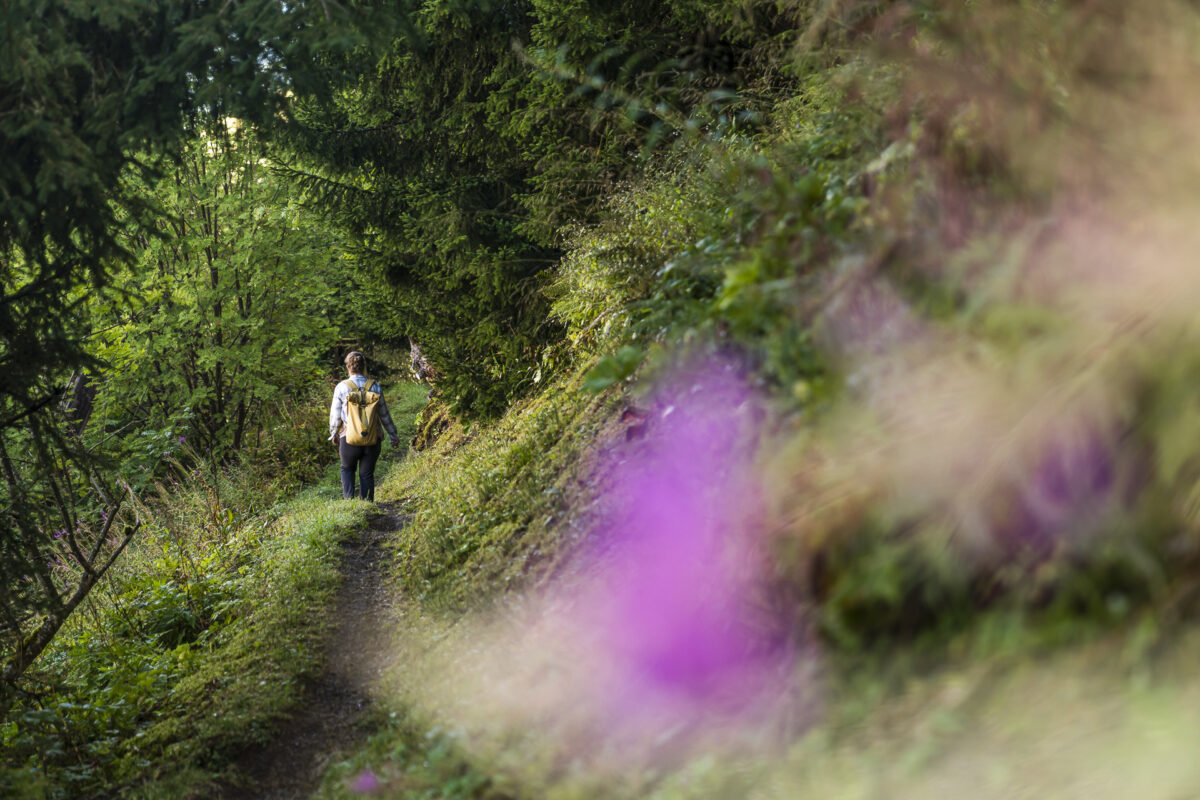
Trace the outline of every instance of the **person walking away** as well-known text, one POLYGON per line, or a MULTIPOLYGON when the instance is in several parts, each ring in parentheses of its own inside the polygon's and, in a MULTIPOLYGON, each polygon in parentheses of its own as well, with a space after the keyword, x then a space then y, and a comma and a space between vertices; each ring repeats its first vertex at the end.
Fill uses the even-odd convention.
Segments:
POLYGON ((399 446, 399 438, 378 383, 370 380, 365 376, 365 357, 357 350, 346 355, 345 361, 348 377, 335 388, 330 410, 330 440, 336 443, 339 452, 343 498, 351 500, 355 497, 355 472, 358 471, 360 496, 368 501, 374 501, 374 470, 381 451, 382 428, 386 430, 393 448, 399 446))

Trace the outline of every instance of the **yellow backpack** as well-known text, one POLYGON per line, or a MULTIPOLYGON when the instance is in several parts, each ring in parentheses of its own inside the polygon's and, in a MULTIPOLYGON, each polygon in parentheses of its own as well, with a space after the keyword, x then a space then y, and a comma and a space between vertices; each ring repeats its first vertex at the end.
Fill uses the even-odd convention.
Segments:
POLYGON ((369 446, 379 443, 382 437, 381 423, 378 411, 382 395, 368 388, 375 384, 368 378, 361 390, 352 378, 345 381, 350 391, 346 406, 346 420, 345 439, 347 444, 357 446, 369 446))

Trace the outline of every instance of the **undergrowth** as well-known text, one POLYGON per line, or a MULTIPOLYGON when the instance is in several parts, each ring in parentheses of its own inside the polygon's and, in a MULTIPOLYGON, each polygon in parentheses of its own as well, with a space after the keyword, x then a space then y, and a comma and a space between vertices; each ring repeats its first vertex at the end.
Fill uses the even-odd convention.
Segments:
POLYGON ((338 585, 339 541, 361 522, 364 506, 329 502, 315 491, 253 516, 241 517, 231 508, 221 509, 216 529, 195 518, 189 531, 151 526, 82 616, 60 635, 41 664, 23 701, 0 730, 1 783, 6 797, 69 798, 103 793, 107 796, 181 796, 205 784, 242 746, 268 738, 272 724, 298 699, 302 681, 319 667, 327 618, 320 612, 338 585))
MULTIPOLYGON (((24 798, 72 798, 90 796, 207 797, 236 754, 247 745, 268 740, 275 724, 301 697, 304 680, 319 671, 329 620, 324 611, 339 581, 340 542, 361 524, 367 504, 341 502, 335 451, 325 440, 325 393, 285 414, 249 458, 228 465, 210 464, 183 445, 172 454, 173 472, 145 494, 138 510, 144 530, 28 676, 23 695, 0 730, 0 795, 24 798), (296 494, 298 487, 319 478, 321 483, 296 494)), ((405 381, 389 387, 390 408, 402 439, 412 435, 428 389, 405 381)), ((381 476, 397 461, 390 450, 377 467, 381 476)))
MULTIPOLYGON (((23 694, 0 729, 0 793, 15 798, 79 798, 83 796, 208 796, 242 747, 270 739, 273 725, 298 702, 305 680, 318 672, 330 621, 324 611, 337 587, 342 540, 360 526, 367 504, 342 502, 334 447, 325 441, 326 392, 286 409, 246 457, 225 464, 209 462, 181 439, 165 453, 171 471, 143 492, 136 511, 144 526, 125 554, 26 677, 23 694)), ((388 391, 392 416, 402 439, 412 438, 428 389, 399 380, 388 391)), ((383 477, 402 454, 388 450, 377 471, 383 477)))
MULTIPOLYGON (((1101 295, 1057 296, 1037 282, 1047 273, 1080 266, 1064 251, 1080 241, 1046 242, 1044 232, 1071 227, 1070 212, 1055 217, 1052 180, 1030 169, 1037 131, 984 125, 984 119, 1028 119, 1003 105, 1012 94, 1056 104, 1097 82, 1088 64, 1042 61, 995 45, 986 23, 1037 18, 996 4, 954 35, 992 45, 982 70, 1001 84, 993 96, 972 94, 946 76, 978 66, 954 63, 922 86, 923 59, 949 52, 936 25, 910 34, 919 57, 910 71, 852 58, 810 80, 804 93, 779 106, 764 135, 682 144, 655 172, 613 196, 605 222, 563 232, 568 246, 554 289, 553 312, 569 332, 569 344, 548 353, 542 365, 553 380, 494 425, 471 430, 454 423, 437 445, 390 476, 383 494, 406 502, 415 519, 398 541, 396 573, 414 613, 453 618, 554 572, 586 533, 587 504, 595 497, 581 470, 632 384, 669 370, 688 348, 738 359, 772 406, 768 526, 773 540, 772 567, 797 624, 797 646, 811 649, 815 708, 771 753, 743 758, 713 755, 662 769, 637 797, 831 797, 1086 796, 1092 771, 1112 778, 1096 796, 1121 797, 1156 760, 1156 745, 1138 744, 1139 733, 1159 725, 1180 742, 1200 742, 1195 723, 1171 707, 1197 691, 1195 678, 1178 668, 1194 649, 1196 546, 1196 391, 1195 346, 1194 325, 1171 322, 1141 339, 1093 326, 1095 317, 1119 311, 1144 324, 1144 312, 1101 295), (1090 752, 1121 753, 1135 766, 1125 773, 1089 761, 1090 752), (1030 701, 1063 716, 1060 726, 1040 731, 1030 701), (1002 767, 981 777, 977 766, 991 758, 1002 767), (1060 744, 1061 764, 1038 752, 1060 744)), ((368 768, 389 776, 382 791, 398 796, 433 751, 455 776, 471 776, 452 796, 483 797, 502 784, 513 796, 591 797, 550 754, 521 751, 494 763, 474 764, 469 740, 409 714, 339 769, 340 781, 368 768)), ((1146 797, 1184 796, 1198 784, 1180 748, 1169 748, 1170 779, 1146 781, 1146 797)), ((1045 25, 1063 25, 1068 4, 1054 4, 1045 25)))
POLYGON ((374 794, 445 800, 504 800, 513 796, 484 765, 475 764, 467 757, 452 731, 443 730, 433 721, 421 718, 403 704, 395 705, 385 702, 375 712, 373 731, 359 749, 328 769, 314 798, 321 800, 346 799, 374 794))
POLYGON ((468 428, 455 422, 430 449, 397 466, 377 489, 381 498, 401 500, 415 516, 395 541, 399 589, 430 609, 459 612, 484 602, 496 592, 523 586, 530 577, 548 574, 582 531, 571 533, 570 520, 584 488, 579 471, 600 430, 609 420, 619 397, 586 395, 581 390, 582 375, 578 373, 549 385, 544 393, 518 403, 497 423, 468 428))

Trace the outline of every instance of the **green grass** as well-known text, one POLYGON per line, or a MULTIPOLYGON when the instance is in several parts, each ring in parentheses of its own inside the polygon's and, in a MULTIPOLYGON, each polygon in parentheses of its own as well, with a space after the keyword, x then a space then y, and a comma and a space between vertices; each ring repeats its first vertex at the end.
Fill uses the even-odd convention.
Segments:
MULTIPOLYGON (((103 790, 109 797, 207 797, 216 781, 233 778, 230 760, 247 745, 271 739, 274 723, 292 709, 301 696, 304 680, 319 672, 330 621, 326 610, 339 582, 340 542, 361 526, 368 504, 341 502, 336 452, 319 440, 324 416, 315 414, 279 434, 282 450, 271 460, 216 470, 199 468, 163 485, 142 512, 147 524, 130 549, 29 675, 28 693, 0 728, 0 794, 9 798, 68 798, 103 790), (322 480, 285 502, 271 505, 278 491, 312 475, 325 462, 322 480)), ((403 459, 428 389, 408 381, 389 386, 390 409, 403 445, 394 451, 387 445, 378 469, 381 479, 403 459)))
MULTIPOLYGON (((150 766, 166 773, 153 775, 153 782, 169 781, 172 773, 184 766, 215 768, 249 744, 270 740, 273 723, 287 713, 302 696, 303 680, 321 671, 324 641, 332 622, 325 611, 339 584, 340 542, 361 525, 366 504, 303 498, 291 503, 275 527, 275 535, 264 541, 252 562, 239 571, 244 612, 220 631, 194 670, 174 686, 162 720, 138 732, 138 749, 150 766)), ((153 794, 152 787, 138 787, 134 794, 153 794)))
POLYGON ((27 698, 0 730, 0 793, 7 797, 66 799, 102 789, 110 797, 206 797, 213 780, 224 773, 231 757, 248 744, 269 739, 273 724, 299 699, 303 679, 319 670, 329 620, 323 611, 338 585, 339 542, 361 524, 366 504, 327 501, 325 490, 306 493, 267 514, 222 529, 223 541, 205 540, 197 520, 192 539, 179 540, 166 528, 150 529, 140 540, 107 587, 54 643, 33 678, 38 694, 27 698))
POLYGON ((379 499, 401 500, 415 516, 396 541, 399 589, 427 608, 456 612, 483 603, 497 592, 524 585, 527 580, 549 572, 579 531, 571 528, 578 505, 576 494, 585 488, 578 471, 620 398, 615 395, 592 396, 581 392, 581 372, 561 380, 536 397, 519 403, 499 422, 467 431, 457 424, 431 449, 413 456, 388 473, 376 493, 379 499))
POLYGON ((401 441, 402 451, 417 432, 418 416, 428 402, 427 397, 431 389, 426 385, 409 381, 400 381, 383 387, 389 410, 401 441))
POLYGON ((452 734, 442 730, 432 721, 418 717, 410 708, 384 701, 375 709, 372 731, 359 749, 327 770, 313 800, 350 800, 363 794, 354 790, 354 784, 368 776, 378 782, 380 794, 410 798, 438 798, 442 800, 469 800, 473 798, 508 798, 485 768, 473 764, 458 746, 452 734))

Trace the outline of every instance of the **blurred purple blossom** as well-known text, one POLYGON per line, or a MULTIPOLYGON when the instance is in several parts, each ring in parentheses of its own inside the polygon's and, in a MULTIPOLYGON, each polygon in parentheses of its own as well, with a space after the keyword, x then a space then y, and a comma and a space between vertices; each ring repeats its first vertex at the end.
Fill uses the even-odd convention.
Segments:
POLYGON ((752 459, 760 407, 733 367, 718 363, 691 370, 666 383, 655 398, 647 438, 609 453, 606 466, 609 512, 603 520, 592 556, 601 575, 601 590, 587 599, 586 624, 592 624, 603 652, 611 658, 614 685, 605 689, 609 711, 625 721, 668 709, 673 715, 732 714, 753 710, 770 696, 776 697, 790 664, 784 626, 764 610, 760 598, 765 582, 759 542, 761 505, 752 459))
POLYGON ((1099 517, 1116 484, 1113 446, 1104 434, 1092 428, 1059 432, 1042 444, 1024 480, 1018 488, 1003 520, 996 528, 996 535, 1000 543, 1010 551, 1019 550, 1040 557, 1048 556, 1071 534, 1099 517))
POLYGON ((376 775, 370 769, 363 769, 350 784, 350 791, 356 794, 372 794, 377 792, 381 789, 381 784, 376 775))

